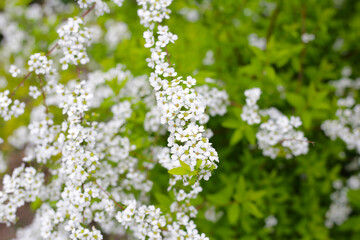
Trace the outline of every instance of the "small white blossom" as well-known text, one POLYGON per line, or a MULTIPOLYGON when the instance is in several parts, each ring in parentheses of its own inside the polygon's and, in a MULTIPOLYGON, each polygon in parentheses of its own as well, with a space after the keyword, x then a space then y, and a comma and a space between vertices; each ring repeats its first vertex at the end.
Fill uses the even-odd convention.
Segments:
POLYGON ((21 70, 14 65, 11 65, 9 71, 9 72, 12 76, 13 77, 15 78, 16 77, 21 73, 21 70))

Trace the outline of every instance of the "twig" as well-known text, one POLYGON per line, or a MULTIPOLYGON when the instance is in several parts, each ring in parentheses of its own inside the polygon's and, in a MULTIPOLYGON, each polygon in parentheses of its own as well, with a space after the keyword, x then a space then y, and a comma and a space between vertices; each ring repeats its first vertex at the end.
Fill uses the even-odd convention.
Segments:
POLYGON ((59 44, 57 42, 56 45, 55 45, 47 52, 45 56, 47 56, 51 54, 58 46, 59 48, 59 44))
POLYGON ((171 66, 171 64, 169 54, 166 46, 165 48, 167 59, 169 66, 171 66))
POLYGON ((275 9, 272 14, 269 26, 266 37, 266 42, 268 43, 272 34, 273 34, 273 30, 274 31, 277 18, 280 11, 280 3, 278 3, 275 9))
POLYGON ((286 141, 294 141, 307 142, 313 144, 311 145, 315 145, 315 142, 313 141, 298 139, 283 139, 279 141, 278 144, 281 144, 286 141))
POLYGON ((40 88, 42 93, 45 109, 46 107, 45 111, 46 109, 46 115, 49 116, 49 112, 48 107, 46 103, 46 95, 43 87, 44 85, 43 81, 40 75, 38 75, 38 77, 40 81, 40 88))
POLYGON ((105 190, 98 184, 96 180, 93 180, 94 183, 106 194, 109 198, 110 199, 122 210, 124 210, 124 207, 122 206, 117 202, 116 202, 110 194, 110 193, 105 190))
POLYGON ((83 18, 89 14, 95 7, 96 3, 94 3, 88 10, 81 15, 81 18, 83 18))
MULTIPOLYGON (((298 77, 298 86, 297 91, 299 92, 303 82, 304 72, 304 62, 306 54, 306 45, 303 41, 303 46, 302 50, 300 54, 300 67, 298 77)), ((301 25, 302 23, 301 30, 301 37, 306 31, 306 6, 303 4, 301 8, 301 25)))
POLYGON ((11 98, 15 95, 16 91, 20 88, 19 87, 23 85, 26 80, 31 74, 31 72, 27 73, 27 74, 22 81, 18 84, 14 90, 10 95, 10 99, 11 98))
POLYGON ((234 101, 230 101, 230 105, 236 107, 241 108, 244 107, 240 104, 234 101))
POLYGON ((80 79, 80 69, 78 65, 76 66, 77 72, 77 78, 80 79))

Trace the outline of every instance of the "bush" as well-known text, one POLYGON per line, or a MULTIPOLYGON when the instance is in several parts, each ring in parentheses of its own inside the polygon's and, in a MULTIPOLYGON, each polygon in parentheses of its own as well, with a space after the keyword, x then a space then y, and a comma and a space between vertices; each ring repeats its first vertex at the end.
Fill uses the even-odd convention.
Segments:
POLYGON ((200 0, 177 1, 167 0, 80 0, 76 1, 62 0, 5 0, 0 3, 0 125, 0 173, 2 180, 0 195, 0 221, 5 232, 17 231, 16 235, 2 236, 7 239, 277 239, 360 239, 360 174, 360 107, 359 103, 360 73, 358 69, 360 3, 352 0, 299 1, 231 0, 222 1, 200 0))

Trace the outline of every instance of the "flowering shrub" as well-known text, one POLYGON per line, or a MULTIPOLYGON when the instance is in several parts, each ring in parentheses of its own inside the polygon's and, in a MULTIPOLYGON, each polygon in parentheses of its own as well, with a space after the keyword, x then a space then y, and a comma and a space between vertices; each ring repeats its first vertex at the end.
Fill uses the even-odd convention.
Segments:
POLYGON ((0 153, 0 225, 1 239, 293 239, 355 239, 359 238, 360 208, 359 155, 360 151, 359 80, 360 73, 357 67, 359 4, 349 0, 304 1, 236 0, 219 1, 203 0, 176 1, 170 0, 41 0, 5 0, 0 3, 0 153))

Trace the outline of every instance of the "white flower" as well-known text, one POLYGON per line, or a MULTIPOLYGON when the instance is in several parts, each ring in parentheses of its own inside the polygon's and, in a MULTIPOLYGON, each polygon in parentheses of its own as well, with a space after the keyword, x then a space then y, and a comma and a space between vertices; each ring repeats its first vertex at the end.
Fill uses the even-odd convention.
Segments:
POLYGON ((34 97, 32 98, 37 99, 41 94, 41 93, 36 86, 30 86, 29 89, 29 96, 34 97))
POLYGON ((9 72, 12 76, 13 77, 15 78, 16 77, 21 73, 21 70, 14 65, 11 65, 9 71, 9 72))

